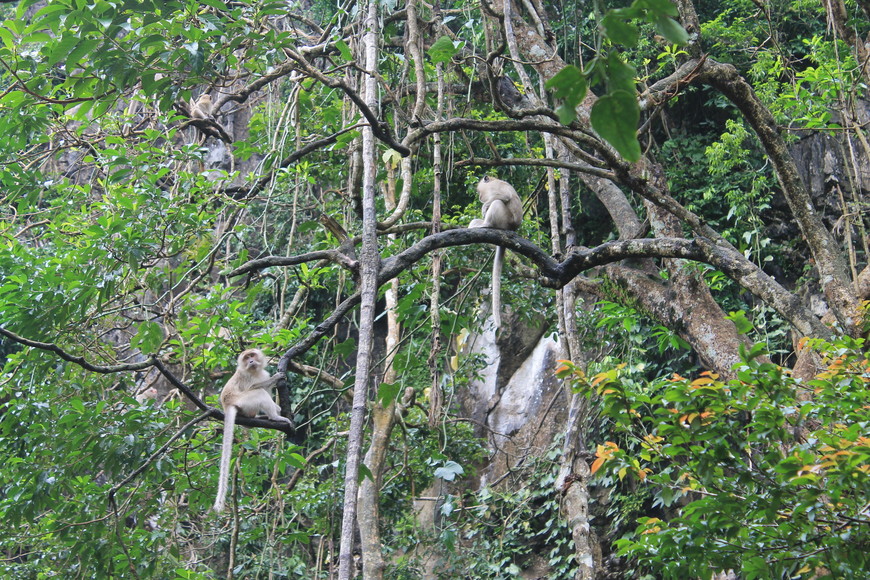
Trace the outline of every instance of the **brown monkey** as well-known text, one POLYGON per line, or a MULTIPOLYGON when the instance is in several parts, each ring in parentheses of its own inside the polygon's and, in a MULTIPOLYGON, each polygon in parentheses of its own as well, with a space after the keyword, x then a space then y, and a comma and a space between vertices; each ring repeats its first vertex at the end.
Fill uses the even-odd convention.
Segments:
POLYGON ((247 417, 253 417, 262 411, 270 420, 291 424, 290 420, 280 415, 280 409, 266 389, 274 387, 275 381, 265 369, 266 361, 264 354, 258 349, 247 349, 238 356, 237 370, 224 387, 219 398, 225 415, 218 487, 214 508, 214 512, 221 512, 224 508, 229 476, 229 466, 233 440, 235 420, 237 414, 247 417))
POLYGON ((207 93, 203 93, 195 103, 192 100, 190 104, 191 116, 194 119, 211 119, 213 112, 213 104, 210 95, 207 93))
MULTIPOLYGON (((469 228, 486 227, 515 231, 520 227, 523 215, 522 203, 515 189, 508 183, 502 180, 488 176, 484 176, 477 186, 479 199, 483 204, 482 211, 483 219, 475 219, 470 222, 469 228)), ((493 265, 492 282, 492 312, 494 325, 497 331, 501 323, 500 300, 500 279, 504 256, 504 247, 497 246, 493 265)))

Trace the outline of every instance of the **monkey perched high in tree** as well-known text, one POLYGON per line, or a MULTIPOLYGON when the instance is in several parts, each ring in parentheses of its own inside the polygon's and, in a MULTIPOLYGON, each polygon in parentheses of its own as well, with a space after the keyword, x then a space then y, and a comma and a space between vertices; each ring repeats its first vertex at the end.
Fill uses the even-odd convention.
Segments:
MULTIPOLYGON (((488 227, 499 229, 514 231, 520 227, 523 215, 522 203, 515 189, 508 183, 499 179, 485 176, 477 185, 479 199, 483 204, 482 211, 483 219, 475 219, 470 222, 469 228, 488 227)), ((494 325, 496 330, 500 329, 501 321, 500 292, 500 280, 504 256, 504 247, 497 246, 493 266, 491 294, 492 292, 492 312, 494 325)))
POLYGON ((280 408, 273 400, 267 389, 272 388, 276 382, 265 369, 266 361, 264 354, 258 349, 249 349, 241 353, 238 358, 237 370, 224 387, 219 398, 225 415, 217 494, 213 510, 220 513, 224 507, 227 490, 235 422, 237 414, 247 417, 253 417, 262 411, 270 420, 291 424, 290 420, 280 415, 280 408))

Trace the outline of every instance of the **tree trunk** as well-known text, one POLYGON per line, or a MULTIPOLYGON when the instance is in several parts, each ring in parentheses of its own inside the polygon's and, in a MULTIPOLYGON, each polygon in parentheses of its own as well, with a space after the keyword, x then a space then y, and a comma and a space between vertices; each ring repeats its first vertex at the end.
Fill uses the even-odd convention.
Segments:
MULTIPOLYGON (((362 190, 363 231, 360 258, 361 293, 359 339, 353 400, 348 441, 343 512, 339 560, 339 580, 348 580, 352 577, 353 555, 353 545, 356 517, 359 468, 373 349, 375 304, 377 296, 377 279, 380 261, 376 232, 377 219, 375 205, 376 152, 373 131, 369 125, 362 128, 363 183, 362 190)), ((374 111, 377 97, 374 73, 376 69, 378 32, 377 3, 373 0, 368 3, 363 46, 365 51, 365 67, 363 99, 374 111)))

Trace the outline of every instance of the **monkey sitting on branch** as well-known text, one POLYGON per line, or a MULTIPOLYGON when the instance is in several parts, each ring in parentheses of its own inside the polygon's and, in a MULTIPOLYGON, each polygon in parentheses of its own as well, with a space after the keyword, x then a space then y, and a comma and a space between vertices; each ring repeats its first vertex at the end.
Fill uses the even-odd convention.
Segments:
POLYGON ((189 102, 181 101, 176 101, 175 106, 176 110, 189 119, 188 123, 194 126, 206 137, 210 136, 227 143, 232 143, 232 139, 221 124, 214 117, 215 110, 214 103, 208 93, 203 93, 195 102, 192 98, 189 102))
MULTIPOLYGON (((514 231, 520 227, 523 215, 523 209, 521 200, 514 188, 508 183, 502 180, 488 176, 484 176, 477 186, 479 200, 483 203, 482 211, 483 219, 473 219, 467 227, 472 228, 486 227, 514 231)), ((501 323, 500 290, 501 284, 500 280, 505 251, 502 246, 497 246, 493 266, 491 291, 492 295, 492 311, 494 326, 497 331, 500 327, 501 323)))
POLYGON ((234 427, 237 414, 247 417, 254 417, 261 411, 271 420, 293 425, 291 421, 280 414, 280 407, 273 400, 267 389, 273 388, 279 377, 271 377, 265 369, 266 359, 262 351, 258 349, 248 349, 240 354, 236 371, 224 387, 220 396, 220 402, 225 415, 217 494, 213 510, 219 513, 224 509, 229 477, 229 469, 234 433, 234 427))

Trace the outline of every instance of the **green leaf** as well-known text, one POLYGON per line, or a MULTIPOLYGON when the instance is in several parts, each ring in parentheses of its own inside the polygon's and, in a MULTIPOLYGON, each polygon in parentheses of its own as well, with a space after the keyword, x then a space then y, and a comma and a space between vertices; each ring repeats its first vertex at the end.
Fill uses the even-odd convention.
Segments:
POLYGON ((144 322, 140 324, 135 336, 131 338, 130 344, 132 348, 137 348, 144 353, 153 353, 159 348, 163 340, 163 331, 161 326, 154 322, 144 322))
POLYGON ((83 401, 80 398, 76 397, 70 400, 70 405, 76 413, 83 414, 85 411, 85 409, 83 401))
POLYGON ((291 453, 287 458, 287 462, 294 467, 298 469, 304 468, 306 463, 305 458, 301 455, 297 453, 291 453))
POLYGON ((601 24, 605 34, 613 43, 620 44, 627 47, 635 47, 639 38, 639 32, 637 27, 626 19, 625 14, 618 10, 610 10, 602 19, 601 24))
POLYGON ((223 2, 216 0, 202 0, 203 4, 210 6, 222 11, 226 11, 229 10, 228 6, 223 2))
POLYGON ((726 319, 731 320, 735 325, 739 334, 745 334, 749 332, 753 329, 752 323, 747 319, 743 310, 730 312, 726 317, 726 319))
POLYGON ((348 62, 353 61, 353 56, 351 51, 349 47, 345 41, 340 40, 336 42, 336 47, 344 60, 348 62))
POLYGON ((52 41, 52 38, 48 33, 44 32, 35 32, 30 34, 21 40, 21 44, 34 43, 46 43, 52 41))
POLYGON ((686 30, 677 22, 673 19, 667 16, 661 16, 656 19, 655 24, 657 31, 671 43, 679 45, 683 45, 688 44, 689 36, 686 30))
POLYGON ((605 71, 608 88, 608 92, 612 94, 617 91, 626 91, 633 94, 636 90, 636 69, 632 66, 624 61, 618 52, 611 50, 607 57, 605 71))
POLYGON ((450 460, 445 463, 445 465, 435 470, 434 476, 449 481, 454 481, 455 478, 464 474, 464 470, 461 465, 451 460, 450 460))
POLYGON ((0 39, 5 47, 9 48, 13 48, 17 44, 13 36, 9 30, 5 27, 0 27, 0 39))
POLYGON ((457 53, 464 43, 460 42, 456 42, 456 43, 447 36, 441 36, 430 48, 427 53, 434 64, 440 63, 449 62, 456 53, 457 53))
POLYGON ((384 408, 394 402, 397 398, 400 388, 400 384, 381 383, 378 389, 377 400, 384 408))
POLYGON ((668 16, 678 16, 678 11, 675 5, 669 0, 637 0, 633 5, 639 8, 645 9, 657 16, 663 15, 668 16))
POLYGON ((546 82, 546 88, 552 91, 554 97, 564 102, 557 108, 561 123, 570 124, 576 117, 576 106, 581 103, 587 92, 587 82, 581 70, 573 65, 568 65, 546 82))
POLYGON ((635 162, 641 158, 641 149, 636 133, 640 115, 639 107, 634 94, 626 91, 619 90, 602 97, 593 105, 590 117, 592 126, 599 135, 609 143, 628 161, 635 162))
POLYGON ((78 42, 72 50, 66 55, 65 66, 68 72, 80 66, 79 63, 83 56, 89 53, 100 44, 100 41, 95 39, 78 39, 78 42))

